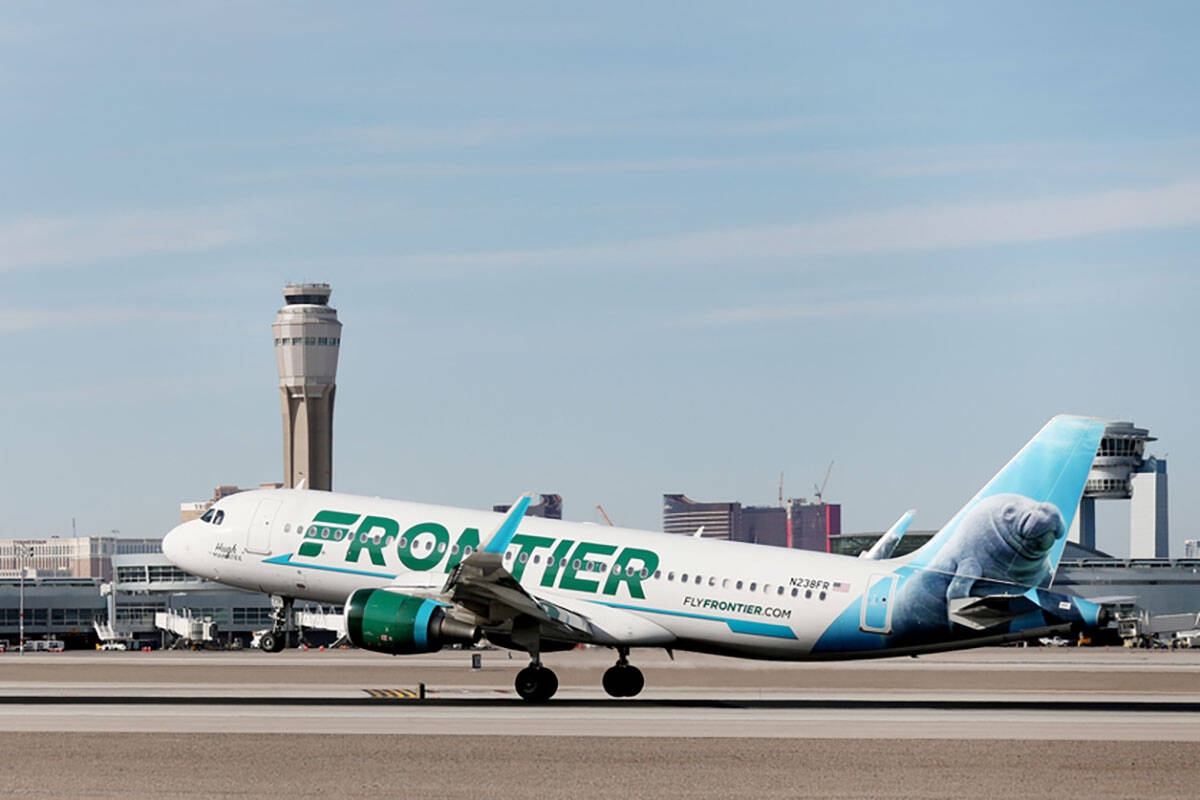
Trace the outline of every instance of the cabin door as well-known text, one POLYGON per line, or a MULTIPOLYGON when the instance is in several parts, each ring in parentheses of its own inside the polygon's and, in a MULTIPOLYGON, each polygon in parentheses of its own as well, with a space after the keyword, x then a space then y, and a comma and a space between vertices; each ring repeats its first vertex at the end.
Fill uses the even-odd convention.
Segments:
POLYGON ((892 574, 879 574, 871 576, 868 586, 863 599, 860 623, 860 630, 871 633, 886 634, 891 633, 892 603, 897 576, 892 574))
POLYGON ((252 553, 267 554, 271 553, 271 527, 275 522, 282 504, 282 500, 262 500, 258 505, 251 522, 248 531, 245 551, 252 553))

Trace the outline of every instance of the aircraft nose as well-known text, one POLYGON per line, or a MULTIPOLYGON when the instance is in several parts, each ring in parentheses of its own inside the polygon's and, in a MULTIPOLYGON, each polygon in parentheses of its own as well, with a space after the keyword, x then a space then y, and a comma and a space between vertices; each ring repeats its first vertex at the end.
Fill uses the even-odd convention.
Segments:
POLYGON ((162 550, 165 557, 177 566, 181 566, 187 551, 187 533, 182 529, 186 526, 180 525, 168 532, 162 540, 162 550))

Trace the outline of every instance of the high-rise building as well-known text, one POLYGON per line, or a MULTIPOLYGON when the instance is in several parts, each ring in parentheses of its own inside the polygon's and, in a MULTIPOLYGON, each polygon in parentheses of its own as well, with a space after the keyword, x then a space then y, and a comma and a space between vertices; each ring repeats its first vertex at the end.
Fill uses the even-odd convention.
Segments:
POLYGON ((737 502, 697 502, 681 494, 663 494, 663 532, 692 536, 703 526, 702 537, 829 552, 831 539, 841 534, 840 504, 807 503, 802 499, 788 499, 783 506, 766 507, 744 506, 737 502))
POLYGON ((739 528, 741 513, 741 504, 736 502, 703 502, 695 501, 682 494, 663 494, 663 532, 684 535, 693 535, 702 527, 701 536, 706 538, 729 539, 736 539, 736 532, 739 528))
POLYGON ((342 326, 338 320, 336 310, 328 305, 331 289, 327 283, 287 284, 283 291, 285 306, 279 310, 273 326, 282 408, 284 457, 284 484, 290 488, 300 486, 311 489, 330 490, 332 486, 332 430, 337 366, 342 326))

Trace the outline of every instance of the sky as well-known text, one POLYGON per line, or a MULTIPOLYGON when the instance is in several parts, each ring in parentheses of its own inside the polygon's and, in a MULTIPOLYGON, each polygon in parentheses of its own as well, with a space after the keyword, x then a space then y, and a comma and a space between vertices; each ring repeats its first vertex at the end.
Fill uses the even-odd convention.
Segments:
MULTIPOLYGON (((597 503, 620 525, 659 530, 662 493, 772 505, 778 494, 810 498, 833 460, 825 498, 842 504, 845 532, 881 530, 914 506, 914 529, 938 528, 1055 413, 1133 420, 1159 438, 1149 449, 1169 462, 1172 554, 1200 535, 1200 425, 1195 412, 1200 293, 1200 61, 1194 43, 1200 8, 1193 3, 355 3, 190 2, 0 5, 0 369, 0 411, 6 430, 0 489, 11 535, 120 534, 158 536, 178 521, 179 502, 206 499, 217 484, 253 485, 282 478, 281 424, 271 327, 285 282, 328 281, 344 328, 335 416, 334 485, 340 491, 481 508, 533 491, 563 494, 565 518, 598 522, 597 503)), ((1128 503, 1098 507, 1098 545, 1125 555, 1128 503)))

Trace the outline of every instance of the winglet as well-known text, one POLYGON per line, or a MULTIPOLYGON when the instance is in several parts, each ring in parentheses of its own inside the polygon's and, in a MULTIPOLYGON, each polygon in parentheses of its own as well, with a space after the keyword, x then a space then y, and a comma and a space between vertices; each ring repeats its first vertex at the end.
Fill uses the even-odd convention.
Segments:
POLYGON ((505 519, 491 536, 482 552, 501 554, 506 551, 535 494, 531 493, 525 493, 511 507, 505 519))
POLYGON ((908 509, 870 549, 859 554, 860 558, 875 560, 889 559, 915 516, 916 509, 908 509))

